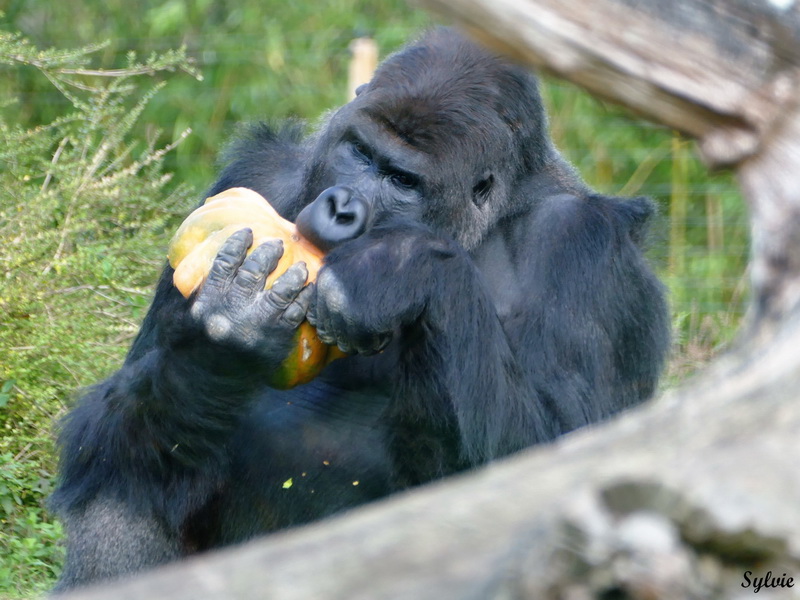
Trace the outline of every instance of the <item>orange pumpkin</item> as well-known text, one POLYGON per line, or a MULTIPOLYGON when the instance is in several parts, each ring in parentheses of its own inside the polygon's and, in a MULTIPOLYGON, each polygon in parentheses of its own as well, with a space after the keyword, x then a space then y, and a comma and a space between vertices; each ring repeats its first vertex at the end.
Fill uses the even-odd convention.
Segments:
MULTIPOLYGON (((208 199, 183 222, 171 240, 168 251, 169 264, 174 268, 173 282, 182 295, 188 298, 205 280, 220 248, 230 235, 246 227, 253 231, 253 243, 247 254, 266 240, 278 238, 283 241, 284 252, 276 268, 266 279, 265 289, 270 288, 276 279, 293 264, 300 261, 305 262, 308 272, 308 281, 313 283, 322 264, 323 253, 298 233, 294 224, 282 218, 259 193, 245 188, 232 188, 208 199)), ((297 329, 294 349, 268 381, 274 388, 285 389, 310 381, 332 360, 346 355, 337 348, 326 345, 318 337, 316 331, 306 320, 297 329)))

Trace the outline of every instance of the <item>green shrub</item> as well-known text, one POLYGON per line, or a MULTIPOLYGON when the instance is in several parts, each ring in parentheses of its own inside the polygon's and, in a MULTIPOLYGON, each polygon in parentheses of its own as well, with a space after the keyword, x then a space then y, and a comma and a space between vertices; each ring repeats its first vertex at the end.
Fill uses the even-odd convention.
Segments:
POLYGON ((52 521, 42 509, 41 502, 51 491, 53 474, 45 469, 31 469, 24 456, 15 457, 11 452, 0 454, 0 554, 0 588, 0 593, 24 594, 30 588, 36 589, 52 581, 57 575, 63 559, 63 547, 59 544, 62 534, 61 524, 57 521, 52 521))
POLYGON ((125 67, 111 71, 93 70, 89 62, 102 46, 92 46, 70 51, 37 49, 21 36, 0 31, 0 69, 32 70, 50 82, 68 102, 69 110, 52 122, 29 129, 13 123, 17 105, 6 97, 0 106, 0 278, 0 562, 0 595, 23 596, 50 586, 61 562, 60 527, 47 513, 43 504, 51 489, 54 471, 52 428, 76 389, 90 384, 116 368, 148 302, 155 273, 164 260, 166 231, 171 231, 194 202, 185 186, 168 185, 170 178, 161 168, 164 157, 180 140, 162 147, 155 133, 144 143, 131 139, 130 132, 145 106, 164 84, 163 74, 178 70, 197 75, 182 51, 172 51, 141 61, 131 54, 125 67))

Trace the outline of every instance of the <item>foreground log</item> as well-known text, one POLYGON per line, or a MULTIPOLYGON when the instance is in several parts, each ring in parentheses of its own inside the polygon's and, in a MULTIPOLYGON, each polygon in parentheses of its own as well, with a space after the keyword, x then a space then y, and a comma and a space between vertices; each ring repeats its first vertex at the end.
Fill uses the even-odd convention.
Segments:
MULTIPOLYGON (((432 599, 463 598, 734 598, 754 590, 741 588, 746 571, 754 578, 772 574, 800 577, 800 479, 797 467, 800 462, 800 403, 786 403, 786 387, 800 384, 798 373, 774 382, 763 372, 725 373, 726 386, 716 386, 712 377, 698 388, 664 397, 655 404, 594 430, 580 432, 551 447, 528 452, 484 470, 356 511, 351 515, 171 567, 112 588, 75 593, 75 599, 311 599, 374 600, 382 598, 432 599)), ((792 588, 778 588, 791 598, 792 588)), ((772 356, 764 356, 764 365, 772 364, 772 356)))
POLYGON ((425 4, 461 22, 482 39, 698 138, 708 163, 736 167, 753 214, 753 301, 749 327, 738 346, 689 385, 607 424, 573 434, 552 445, 531 450, 477 472, 390 499, 331 520, 165 568, 131 581, 73 594, 68 598, 162 599, 330 598, 355 599, 530 598, 737 598, 760 591, 760 597, 796 598, 800 592, 800 421, 800 229, 800 121, 798 85, 799 12, 743 0, 678 0, 674 2, 619 0, 424 0, 425 4))

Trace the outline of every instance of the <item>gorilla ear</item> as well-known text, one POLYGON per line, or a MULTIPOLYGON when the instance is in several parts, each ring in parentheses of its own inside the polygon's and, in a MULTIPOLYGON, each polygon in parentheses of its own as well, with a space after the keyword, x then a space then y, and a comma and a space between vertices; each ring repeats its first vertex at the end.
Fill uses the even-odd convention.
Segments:
POLYGON ((369 84, 365 83, 358 86, 355 90, 355 96, 359 96, 362 93, 368 88, 369 84))
POLYGON ((472 189, 472 199, 474 204, 479 208, 485 203, 489 196, 494 183, 494 179, 493 174, 488 170, 474 185, 472 189))
POLYGON ((625 198, 617 205, 620 213, 628 225, 630 234, 633 241, 638 244, 642 244, 645 239, 648 232, 649 222, 658 209, 655 204, 649 197, 633 197, 631 198, 625 198))

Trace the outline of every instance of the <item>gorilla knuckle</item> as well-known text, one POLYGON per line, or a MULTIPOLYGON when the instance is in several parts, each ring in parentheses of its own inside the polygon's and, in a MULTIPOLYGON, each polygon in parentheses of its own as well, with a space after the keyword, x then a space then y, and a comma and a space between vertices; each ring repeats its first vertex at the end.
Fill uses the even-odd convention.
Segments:
POLYGON ((237 278, 254 279, 258 277, 262 274, 262 269, 260 264, 255 260, 248 257, 237 270, 237 278))
POLYGON ((303 307, 294 302, 285 309, 280 319, 283 323, 293 327, 299 326, 305 318, 305 311, 303 307))
POLYGON ((211 270, 210 277, 214 277, 227 276, 237 269, 240 263, 244 252, 235 252, 229 248, 222 248, 215 258, 211 270))
POLYGON ((317 281, 317 289, 318 297, 323 299, 329 311, 344 314, 351 312, 351 302, 341 279, 330 269, 324 269, 320 274, 317 281))
POLYGON ((189 313, 192 318, 196 320, 202 320, 206 312, 207 308, 207 303, 202 300, 198 299, 190 306, 189 313))
POLYGON ((270 291, 265 294, 263 302, 263 312, 267 319, 275 318, 285 311, 291 303, 291 300, 288 300, 270 290, 270 291))
POLYGON ((213 341, 218 342, 222 342, 226 341, 230 338, 233 331, 233 324, 231 320, 224 315, 218 314, 213 314, 206 319, 205 324, 205 330, 208 337, 213 341))
POLYGON ((263 282, 265 278, 265 275, 254 261, 246 261, 238 271, 235 280, 235 284, 240 287, 249 290, 260 286, 263 287, 263 282))

